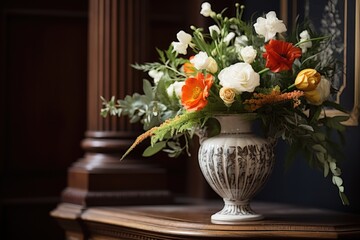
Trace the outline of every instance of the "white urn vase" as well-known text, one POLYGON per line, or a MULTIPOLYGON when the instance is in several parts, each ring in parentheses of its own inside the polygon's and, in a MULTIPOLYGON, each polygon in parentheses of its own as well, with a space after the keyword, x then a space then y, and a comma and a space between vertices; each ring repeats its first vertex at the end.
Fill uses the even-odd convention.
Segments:
POLYGON ((221 127, 221 131, 219 135, 213 137, 207 138, 201 142, 198 155, 199 164, 202 172, 205 178, 214 191, 224 199, 224 206, 222 210, 211 216, 212 223, 217 223, 230 224, 243 221, 258 220, 263 218, 263 216, 254 212, 250 206, 250 201, 253 197, 263 186, 272 170, 274 163, 274 141, 260 137, 254 134, 251 128, 252 122, 252 115, 246 114, 232 114, 228 115, 217 115, 216 118, 219 122, 221 127))

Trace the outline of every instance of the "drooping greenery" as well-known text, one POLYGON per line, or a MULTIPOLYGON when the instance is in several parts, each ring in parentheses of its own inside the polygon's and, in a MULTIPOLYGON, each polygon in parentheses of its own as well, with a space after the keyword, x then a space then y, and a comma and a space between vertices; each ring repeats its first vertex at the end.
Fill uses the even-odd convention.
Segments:
MULTIPOLYGON (((321 77, 321 81, 331 81, 335 72, 341 70, 336 59, 331 57, 323 59, 321 54, 331 42, 332 36, 322 36, 316 33, 309 23, 298 25, 293 33, 288 35, 279 32, 275 37, 277 42, 289 44, 291 49, 298 48, 302 44, 311 42, 312 46, 305 51, 301 51, 301 56, 296 58, 288 69, 277 71, 268 66, 264 56, 266 52, 265 47, 270 42, 264 41, 264 37, 254 32, 254 27, 252 23, 247 23, 242 20, 243 6, 236 4, 236 17, 225 17, 225 10, 218 14, 214 12, 209 15, 214 21, 219 30, 208 32, 203 29, 192 26, 191 42, 187 43, 192 55, 204 53, 215 62, 218 70, 214 71, 205 68, 195 69, 188 56, 181 57, 173 45, 164 51, 157 49, 159 56, 159 61, 154 63, 134 64, 134 68, 150 74, 154 81, 143 80, 143 94, 135 93, 117 101, 114 96, 109 100, 102 98, 103 102, 102 116, 127 116, 131 122, 140 122, 143 126, 145 133, 139 136, 123 157, 146 138, 151 138, 151 145, 144 151, 144 156, 151 156, 161 151, 165 151, 172 157, 177 157, 183 152, 189 153, 189 142, 196 132, 206 130, 210 134, 217 134, 218 124, 212 117, 218 113, 226 114, 255 113, 261 121, 264 133, 268 137, 284 140, 289 146, 287 165, 299 154, 304 156, 310 167, 321 169, 325 177, 329 177, 337 188, 343 204, 348 204, 348 200, 344 193, 344 188, 338 161, 342 158, 340 146, 342 133, 345 129, 343 123, 348 117, 345 110, 337 103, 323 100, 315 103, 306 95, 310 90, 297 88, 295 81, 300 71, 308 69, 315 70, 321 77), (241 54, 241 50, 246 47, 252 47, 256 52, 256 58, 250 63, 252 68, 260 77, 260 83, 254 90, 237 92, 230 103, 226 103, 220 95, 220 90, 225 87, 220 84, 219 75, 220 71, 239 62, 244 63, 244 58, 241 54), (173 84, 180 83, 184 84, 187 79, 196 77, 198 73, 207 76, 211 75, 213 82, 206 97, 207 104, 203 108, 189 111, 185 108, 186 101, 175 94, 175 90, 171 88, 173 84), (344 116, 328 117, 325 108, 333 108, 344 112, 344 116), (306 30, 311 37, 305 40, 300 38, 299 34, 306 30), (193 72, 186 72, 184 68, 185 64, 191 64, 193 72), (334 133, 339 133, 340 141, 335 141, 334 133), (152 76, 150 72, 162 73, 156 77, 152 76), (229 38, 232 33, 233 37, 229 38)), ((325 91, 319 90, 319 94, 325 91)), ((285 57, 280 54, 279 58, 285 57)))

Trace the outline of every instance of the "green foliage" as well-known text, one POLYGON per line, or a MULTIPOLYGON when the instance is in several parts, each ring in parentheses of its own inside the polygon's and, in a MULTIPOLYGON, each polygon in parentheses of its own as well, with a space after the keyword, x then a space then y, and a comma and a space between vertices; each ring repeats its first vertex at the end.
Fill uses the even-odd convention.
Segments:
POLYGON ((346 129, 342 123, 349 118, 345 116, 329 117, 323 117, 319 119, 321 107, 311 110, 309 116, 302 113, 300 114, 290 111, 274 111, 270 113, 264 113, 259 115, 262 120, 267 132, 269 136, 275 136, 280 137, 288 143, 289 147, 286 164, 289 165, 299 153, 305 157, 310 166, 321 169, 325 178, 331 173, 332 175, 332 183, 338 188, 339 194, 344 205, 348 205, 349 201, 344 193, 344 188, 341 176, 341 170, 337 165, 337 160, 342 158, 339 154, 339 144, 332 141, 330 130, 335 131, 342 132, 346 129), (323 126, 318 125, 318 122, 323 122, 323 126))
POLYGON ((157 153, 163 149, 164 149, 166 145, 166 141, 160 141, 162 142, 158 142, 153 145, 150 146, 145 149, 145 151, 144 151, 142 156, 147 157, 149 157, 157 153))
POLYGON ((184 134, 185 132, 190 131, 192 135, 193 134, 196 128, 201 126, 206 116, 204 113, 200 112, 186 112, 183 114, 179 115, 175 118, 170 121, 164 123, 158 128, 153 132, 153 136, 151 136, 151 143, 153 146, 156 142, 161 141, 165 139, 170 137, 171 138, 176 135, 180 134, 184 134))
MULTIPOLYGON (((143 80, 143 93, 134 93, 118 100, 113 97, 109 100, 102 98, 103 104, 101 114, 104 118, 109 115, 118 117, 127 116, 131 123, 140 122, 146 132, 139 136, 123 157, 131 151, 140 142, 149 137, 152 145, 145 150, 144 156, 151 156, 163 150, 171 157, 178 157, 183 152, 189 153, 189 143, 195 133, 207 134, 207 136, 213 136, 219 133, 219 123, 212 117, 218 113, 226 114, 255 112, 260 119, 265 135, 270 138, 284 140, 289 146, 286 163, 287 167, 298 154, 302 154, 310 166, 321 170, 324 177, 330 178, 338 190, 344 204, 348 204, 338 163, 342 157, 338 141, 333 140, 333 132, 338 133, 342 142, 342 132, 346 129, 342 123, 349 117, 346 112, 339 104, 329 101, 324 101, 326 91, 320 89, 315 95, 322 100, 313 104, 306 94, 317 89, 302 88, 295 84, 299 72, 307 68, 314 69, 321 75, 321 84, 324 78, 330 82, 334 76, 341 68, 334 57, 326 52, 334 36, 322 36, 315 32, 310 22, 298 24, 292 34, 277 33, 274 37, 278 44, 286 42, 290 49, 298 52, 302 42, 311 42, 312 46, 301 52, 289 68, 277 70, 266 64, 270 60, 263 57, 268 43, 261 34, 256 32, 252 22, 248 23, 242 20, 244 7, 236 3, 236 17, 227 17, 225 8, 221 13, 212 12, 209 17, 213 19, 217 30, 211 33, 191 25, 192 35, 184 35, 192 40, 186 43, 187 56, 179 56, 183 51, 176 52, 176 45, 171 44, 167 50, 156 49, 159 56, 158 62, 131 65, 136 69, 148 73, 154 81, 143 80), (220 93, 227 84, 220 83, 219 74, 225 68, 246 60, 240 51, 249 46, 255 53, 255 59, 248 62, 255 74, 260 77, 260 84, 253 90, 239 90, 230 83, 234 101, 224 101, 220 93), (188 83, 201 73, 205 75, 211 74, 213 82, 210 89, 201 89, 204 93, 199 101, 206 99, 206 107, 189 111, 181 96, 181 88, 187 79, 191 78, 188 83), (192 72, 185 72, 184 64, 190 64, 189 56, 202 52, 208 54, 204 62, 215 63, 216 69, 209 70, 207 66, 200 66, 192 72), (344 112, 344 116, 328 117, 323 109, 332 108, 344 112), (299 33, 307 30, 311 38, 301 39, 299 33)), ((281 52, 279 57, 271 60, 278 64, 278 59, 282 59, 285 54, 281 52)), ((247 79, 246 74, 241 73, 241 78, 247 79)), ((193 98, 200 95, 193 91, 193 98)), ((237 79, 240 85, 245 84, 237 79)), ((185 96, 192 95, 187 92, 185 96)), ((178 44, 184 44, 179 40, 178 44)))

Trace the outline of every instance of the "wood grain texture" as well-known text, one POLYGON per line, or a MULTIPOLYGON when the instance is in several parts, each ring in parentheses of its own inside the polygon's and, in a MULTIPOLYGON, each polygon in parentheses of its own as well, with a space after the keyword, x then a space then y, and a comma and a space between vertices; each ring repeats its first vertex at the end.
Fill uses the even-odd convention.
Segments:
MULTIPOLYGON (((241 239, 245 238, 260 239, 298 238, 319 239, 329 239, 360 238, 360 216, 321 209, 299 207, 287 205, 271 203, 261 203, 257 202, 253 204, 253 208, 257 211, 265 215, 265 219, 260 221, 246 222, 236 225, 220 225, 211 223, 210 216, 221 208, 221 202, 204 202, 200 204, 184 204, 155 206, 99 207, 94 207, 86 209, 81 215, 80 220, 88 233, 90 239, 211 239, 241 239)), ((61 211, 53 216, 59 219, 64 218, 60 214, 61 211)))
POLYGON ((146 16, 145 12, 147 1, 135 0, 89 0, 89 16, 88 75, 87 130, 81 145, 85 153, 83 157, 73 164, 68 171, 68 184, 62 195, 62 201, 87 206, 109 205, 169 203, 171 195, 167 188, 167 179, 166 172, 160 167, 151 166, 151 161, 141 162, 144 148, 139 147, 129 155, 126 160, 120 163, 119 159, 131 145, 135 139, 141 132, 140 124, 136 125, 129 123, 128 118, 107 117, 103 118, 100 114, 102 103, 101 96, 108 100, 113 96, 117 98, 123 98, 127 95, 141 91, 142 80, 140 78, 140 73, 132 68, 131 64, 144 61, 143 56, 146 51, 142 51, 146 33, 144 29, 146 16))

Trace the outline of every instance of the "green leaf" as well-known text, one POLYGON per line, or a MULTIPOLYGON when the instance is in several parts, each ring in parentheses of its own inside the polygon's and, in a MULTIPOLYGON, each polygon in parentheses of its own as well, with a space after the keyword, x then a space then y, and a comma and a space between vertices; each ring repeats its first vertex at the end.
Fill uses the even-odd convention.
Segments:
POLYGON ((310 111, 310 116, 311 118, 310 123, 316 123, 321 113, 322 108, 321 107, 317 107, 316 110, 314 110, 310 111))
POLYGON ((324 169, 324 177, 327 177, 329 173, 329 166, 327 162, 325 162, 323 163, 324 169))
POLYGON ((341 192, 339 189, 339 194, 342 201, 343 205, 350 205, 349 201, 347 197, 344 193, 345 192, 341 192))
POLYGON ((316 144, 312 146, 312 149, 319 152, 326 153, 326 149, 321 145, 320 144, 316 144))
POLYGON ((148 80, 144 79, 143 82, 143 90, 145 94, 148 98, 153 99, 153 93, 152 86, 150 82, 148 80))
POLYGON ((159 56, 159 60, 164 63, 166 62, 166 59, 163 51, 157 48, 156 49, 156 50, 159 56))
POLYGON ((168 86, 166 83, 167 82, 162 80, 160 81, 159 81, 156 87, 156 96, 155 96, 159 101, 165 105, 170 106, 172 105, 171 99, 169 97, 166 90, 168 86))
POLYGON ((333 119, 339 122, 339 123, 347 121, 350 117, 349 115, 343 115, 339 116, 334 116, 333 119))
POLYGON ((339 187, 343 184, 343 180, 339 177, 337 176, 333 176, 332 180, 334 184, 338 186, 339 187))
POLYGON ((312 126, 303 124, 300 124, 299 127, 304 129, 308 131, 314 132, 314 130, 312 126))
POLYGON ((334 168, 336 169, 332 169, 332 172, 334 176, 340 176, 341 174, 341 169, 339 168, 334 168))
POLYGON ((322 142, 325 141, 326 137, 325 134, 324 134, 320 132, 316 132, 313 134, 313 138, 318 142, 322 142))
POLYGON ((329 161, 330 168, 332 172, 335 171, 336 167, 337 169, 336 162, 331 162, 329 161))
POLYGON ((316 156, 319 162, 320 161, 321 163, 325 163, 325 156, 323 152, 316 152, 316 156))
POLYGON ((147 157, 149 157, 157 153, 163 149, 166 145, 166 141, 161 141, 163 142, 158 142, 156 143, 152 146, 147 147, 143 153, 142 156, 147 157))
POLYGON ((327 117, 323 119, 322 120, 327 127, 337 130, 341 132, 345 131, 345 127, 341 122, 348 120, 348 116, 338 116, 334 117, 327 117))
POLYGON ((335 102, 330 101, 326 101, 322 103, 324 104, 322 105, 336 109, 345 113, 347 113, 347 110, 339 104, 335 102))
POLYGON ((178 142, 170 141, 166 144, 172 149, 181 149, 180 144, 178 142))

